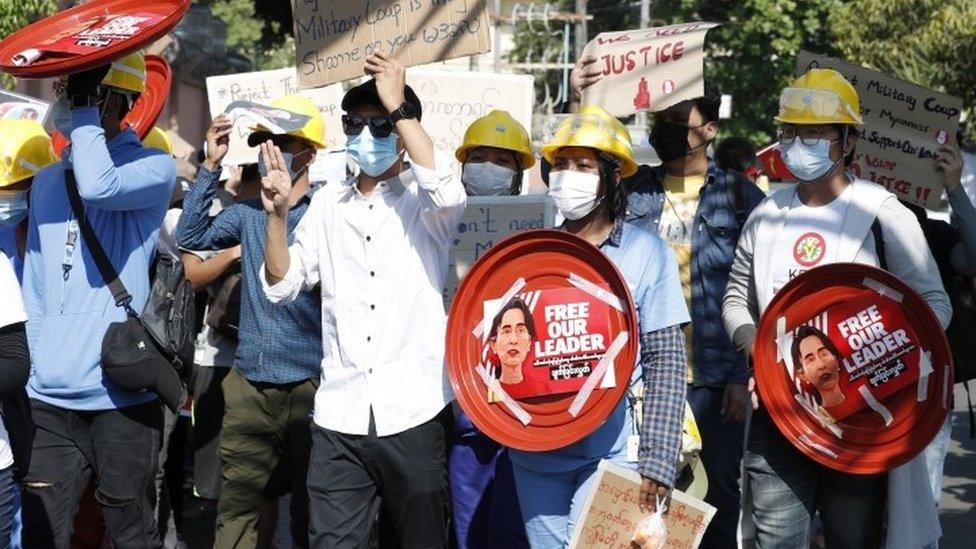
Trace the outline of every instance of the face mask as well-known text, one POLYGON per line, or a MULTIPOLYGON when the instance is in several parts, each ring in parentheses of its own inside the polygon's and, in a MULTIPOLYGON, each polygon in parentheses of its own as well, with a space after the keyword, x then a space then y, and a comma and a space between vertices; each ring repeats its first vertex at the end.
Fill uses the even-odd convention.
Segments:
POLYGON ((62 96, 53 104, 52 108, 51 117, 52 123, 56 130, 69 139, 73 128, 71 108, 66 97, 62 96))
POLYGON ((567 220, 577 220, 583 218, 594 210, 602 200, 597 198, 600 181, 599 175, 567 170, 550 172, 549 179, 549 194, 553 199, 557 208, 567 220))
POLYGON ((810 182, 818 179, 831 170, 835 164, 829 156, 831 140, 821 138, 813 145, 806 145, 798 138, 791 143, 782 147, 782 156, 785 164, 797 179, 803 182, 810 182))
POLYGON ((386 172, 396 162, 399 157, 397 150, 397 134, 391 134, 384 138, 374 138, 369 128, 364 128, 359 135, 348 138, 346 146, 347 153, 360 168, 364 172, 370 176, 376 177, 386 172))
MULTIPOLYGON (((308 163, 297 171, 293 169, 293 159, 297 156, 301 155, 308 151, 308 149, 296 154, 280 151, 290 178, 293 183, 308 167, 308 163)), ((263 155, 258 155, 258 167, 259 173, 263 178, 268 174, 268 169, 264 161, 263 155)))
POLYGON ((506 195, 510 193, 515 172, 514 170, 488 162, 480 162, 478 163, 467 163, 463 166, 461 179, 469 195, 481 196, 506 195))
POLYGON ((707 142, 693 148, 689 146, 688 136, 691 129, 696 129, 701 126, 695 128, 663 121, 657 121, 653 126, 650 138, 651 144, 662 161, 671 161, 681 159, 696 150, 708 144, 707 142))
POLYGON ((0 227, 8 228, 16 225, 28 216, 27 190, 10 190, 6 191, 0 190, 0 227))

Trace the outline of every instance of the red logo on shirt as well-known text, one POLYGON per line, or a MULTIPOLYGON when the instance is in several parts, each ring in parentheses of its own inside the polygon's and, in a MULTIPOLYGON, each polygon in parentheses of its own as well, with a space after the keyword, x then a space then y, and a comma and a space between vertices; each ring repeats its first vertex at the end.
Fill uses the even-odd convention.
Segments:
POLYGON ((804 267, 811 267, 817 264, 823 259, 826 248, 826 244, 824 239, 820 234, 813 232, 809 232, 800 236, 793 247, 793 255, 797 263, 804 267))

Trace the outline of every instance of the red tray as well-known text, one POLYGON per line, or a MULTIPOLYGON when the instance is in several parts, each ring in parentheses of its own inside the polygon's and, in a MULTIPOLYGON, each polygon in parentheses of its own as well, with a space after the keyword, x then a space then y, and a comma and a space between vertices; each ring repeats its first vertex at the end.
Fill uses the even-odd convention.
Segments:
POLYGON ((587 436, 603 423, 627 393, 638 354, 638 321, 628 285, 611 260, 585 240, 562 231, 536 230, 516 234, 496 244, 474 264, 461 283, 452 305, 447 328, 447 362, 450 378, 459 403, 474 424, 489 437, 509 447, 529 451, 547 451, 567 446, 587 436), (488 403, 488 387, 476 370, 484 349, 482 339, 472 333, 484 316, 483 301, 502 297, 519 277, 527 282, 521 292, 572 287, 567 279, 571 272, 595 284, 607 284, 611 293, 625 304, 626 314, 610 307, 609 324, 611 335, 627 330, 629 337, 613 364, 617 384, 613 388, 595 389, 575 417, 567 411, 577 394, 571 393, 537 396, 515 400, 533 419, 525 426, 508 408, 497 402, 488 403))
POLYGON ((952 356, 944 333, 935 315, 925 301, 909 287, 888 272, 864 264, 836 263, 813 269, 793 279, 775 296, 761 319, 754 347, 755 372, 758 390, 773 421, 788 440, 809 458, 833 469, 856 474, 873 474, 888 471, 910 461, 929 444, 941 427, 949 411, 953 381, 952 356), (888 426, 880 415, 868 407, 833 423, 844 433, 839 439, 795 399, 796 387, 783 363, 778 360, 776 340, 778 319, 784 318, 787 332, 830 309, 869 295, 876 296, 879 303, 885 299, 865 283, 866 279, 876 281, 902 294, 901 310, 923 349, 930 351, 933 371, 929 376, 925 401, 917 402, 917 382, 877 400, 891 412, 893 420, 888 426))
POLYGON ((29 78, 55 77, 91 69, 120 58, 152 43, 167 33, 178 23, 190 6, 190 0, 94 0, 84 4, 59 12, 12 33, 0 42, 0 70, 18 77, 29 78), (104 24, 107 16, 116 22, 113 33, 105 33, 82 40, 77 35, 87 29, 98 28, 104 24), (14 58, 28 50, 43 50, 56 47, 58 51, 43 51, 40 57, 28 64, 17 64, 14 58), (127 16, 148 19, 128 25, 121 24, 118 18, 127 16))

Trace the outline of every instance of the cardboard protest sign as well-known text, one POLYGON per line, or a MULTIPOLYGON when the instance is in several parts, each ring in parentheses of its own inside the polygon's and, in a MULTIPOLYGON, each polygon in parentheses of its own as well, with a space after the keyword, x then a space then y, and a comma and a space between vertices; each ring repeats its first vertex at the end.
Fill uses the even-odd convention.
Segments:
POLYGON ((31 97, 10 92, 4 91, 0 91, 0 119, 18 119, 35 120, 43 125, 50 109, 50 103, 31 97))
POLYGON ((465 131, 472 122, 496 109, 506 111, 531 133, 534 98, 534 78, 530 75, 516 75, 457 71, 407 70, 406 83, 413 88, 422 102, 422 124, 434 141, 435 147, 444 153, 453 163, 455 150, 462 144, 465 131))
POLYGON ((615 116, 622 117, 641 111, 660 111, 682 101, 699 97, 704 93, 703 67, 705 34, 710 29, 716 27, 717 23, 696 22, 655 28, 600 33, 585 46, 584 53, 596 57, 603 76, 598 82, 583 90, 582 103, 599 105, 615 116))
POLYGON ((516 232, 534 229, 550 228, 554 225, 555 209, 553 202, 545 195, 532 195, 528 196, 468 196, 466 209, 458 227, 459 232, 454 241, 449 256, 448 275, 444 290, 445 306, 449 309, 459 283, 474 262, 478 260, 493 244, 516 232))
POLYGON ((962 108, 961 100, 879 72, 810 52, 801 52, 797 61, 797 74, 801 74, 812 68, 832 68, 844 75, 858 91, 863 121, 852 170, 857 176, 882 184, 901 199, 931 209, 938 209, 942 196, 941 177, 935 170, 933 159, 940 146, 956 133, 962 108))
MULTIPOLYGON (((280 97, 299 93, 308 97, 315 103, 325 118, 326 143, 329 150, 344 147, 345 139, 341 125, 341 113, 340 104, 343 92, 339 85, 307 90, 299 90, 294 69, 287 68, 274 70, 214 76, 206 79, 207 91, 211 117, 228 111, 235 102, 243 101, 267 106, 280 97)), ((227 154, 223 162, 224 166, 257 162, 258 148, 248 147, 246 141, 256 123, 252 116, 239 116, 235 119, 227 154)))
POLYGON ((362 76, 365 58, 378 51, 390 54, 405 67, 490 51, 489 26, 487 0, 391 0, 380 2, 357 0, 292 0, 297 66, 301 88, 317 87, 362 76))
MULTIPOLYGON (((641 478, 637 472, 605 460, 600 462, 594 481, 569 545, 570 549, 632 549, 631 542, 640 522, 647 514, 640 510, 639 501, 641 478)), ((708 525, 716 512, 715 507, 675 489, 671 496, 669 512, 663 517, 668 536, 663 546, 669 548, 694 549, 698 547, 708 525)))

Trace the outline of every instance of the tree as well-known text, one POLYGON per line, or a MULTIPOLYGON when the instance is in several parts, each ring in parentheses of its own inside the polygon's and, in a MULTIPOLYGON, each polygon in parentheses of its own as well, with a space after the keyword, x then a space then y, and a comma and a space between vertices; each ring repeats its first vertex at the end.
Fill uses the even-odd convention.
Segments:
POLYGON ((292 36, 292 24, 290 3, 264 0, 209 0, 209 4, 214 15, 222 20, 227 26, 227 45, 251 59, 258 70, 281 68, 294 65, 295 61, 294 40, 292 36))
POLYGON ((860 0, 837 9, 829 19, 840 52, 845 59, 915 83, 928 88, 938 90, 962 98, 969 122, 964 129, 964 144, 971 148, 976 146, 976 124, 971 123, 976 110, 976 3, 971 0, 860 0))
MULTIPOLYGON (((56 8, 55 0, 6 0, 0 4, 0 39, 38 19, 54 12, 56 8)), ((4 72, 0 77, 0 85, 7 90, 13 89, 17 80, 4 72)))

